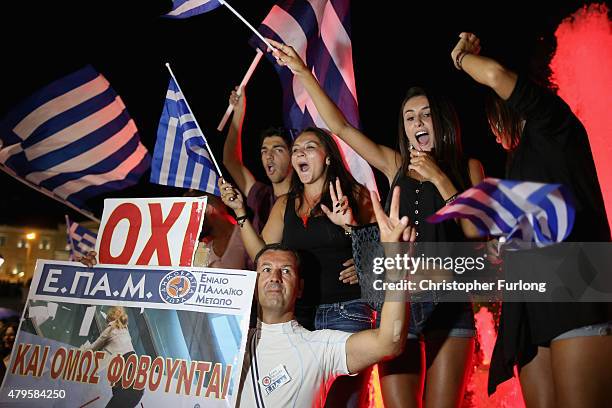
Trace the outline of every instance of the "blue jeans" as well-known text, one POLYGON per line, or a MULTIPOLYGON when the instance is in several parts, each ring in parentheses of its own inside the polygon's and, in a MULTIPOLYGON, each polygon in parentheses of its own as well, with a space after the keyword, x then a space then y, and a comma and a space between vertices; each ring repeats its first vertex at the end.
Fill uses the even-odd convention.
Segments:
MULTIPOLYGON (((366 302, 358 299, 349 301, 330 304, 322 304, 317 307, 316 312, 314 325, 317 330, 324 329, 333 329, 353 333, 373 328, 373 313, 374 309, 366 302)), ((369 370, 365 370, 364 372, 356 376, 342 376, 337 378, 332 385, 328 393, 325 408, 338 407, 357 408, 362 406, 367 394, 367 382, 369 378, 369 370)))
MULTIPOLYGON (((457 337, 472 338, 475 334, 475 324, 471 302, 441 302, 436 292, 430 291, 421 292, 412 296, 410 306, 410 319, 407 339, 418 339, 424 336, 435 337, 439 336, 448 337, 457 337)), ((382 307, 382 303, 377 306, 377 312, 376 327, 380 326, 380 318, 382 307)))
POLYGON ((353 333, 373 328, 373 310, 369 303, 359 299, 349 301, 330 304, 322 304, 317 307, 314 324, 316 330, 325 329, 341 330, 342 331, 353 333))

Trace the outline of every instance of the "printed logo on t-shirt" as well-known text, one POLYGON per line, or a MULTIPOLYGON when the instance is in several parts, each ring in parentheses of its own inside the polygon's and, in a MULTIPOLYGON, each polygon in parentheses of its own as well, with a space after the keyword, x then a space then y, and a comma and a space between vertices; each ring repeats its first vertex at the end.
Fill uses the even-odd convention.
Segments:
POLYGON ((284 365, 280 364, 280 365, 271 370, 269 374, 263 377, 260 382, 264 389, 266 395, 270 395, 274 391, 290 381, 291 379, 284 365))

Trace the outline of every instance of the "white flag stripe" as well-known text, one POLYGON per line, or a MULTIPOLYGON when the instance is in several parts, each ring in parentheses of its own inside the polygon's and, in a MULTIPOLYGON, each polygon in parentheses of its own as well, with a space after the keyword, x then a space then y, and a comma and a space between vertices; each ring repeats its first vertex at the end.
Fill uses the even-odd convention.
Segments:
POLYGON ((92 186, 102 185, 113 181, 124 180, 131 171, 141 163, 148 153, 145 147, 140 143, 132 155, 125 159, 120 165, 106 173, 100 174, 91 174, 72 181, 68 182, 53 190, 53 192, 61 196, 67 196, 73 193, 80 191, 85 188, 92 186))
POLYGON ((125 110, 125 106, 118 95, 114 102, 108 105, 104 108, 65 128, 60 131, 25 149, 26 156, 29 160, 33 160, 52 151, 62 148, 71 143, 77 141, 112 121, 116 118, 125 110))
POLYGON ((497 225, 493 219, 488 216, 484 211, 462 204, 456 204, 454 207, 456 212, 460 212, 464 214, 469 214, 474 215, 486 224, 489 229, 491 234, 500 234, 503 232, 497 225))
POLYGON ((176 101, 183 100, 184 98, 181 92, 180 91, 176 91, 176 92, 170 89, 167 90, 166 98, 171 100, 176 101))
MULTIPOLYGON (((186 144, 187 138, 183 136, 183 140, 180 147, 180 150, 178 166, 176 171, 176 175, 175 184, 178 185, 183 185, 184 183, 187 166, 189 159, 186 148, 186 144)), ((188 132, 184 132, 183 135, 184 135, 188 132)))
POLYGON ((176 117, 170 117, 167 132, 165 137, 164 152, 163 159, 160 171, 160 184, 168 185, 168 178, 175 138, 176 138, 178 121, 176 117))
POLYGON ((215 189, 217 177, 216 173, 211 172, 210 171, 208 175, 207 186, 209 186, 205 189, 208 191, 212 191, 215 189))
POLYGON ((473 199, 483 204, 483 205, 490 206, 505 223, 510 226, 515 223, 515 217, 500 203, 491 196, 487 195, 486 193, 478 189, 474 189, 464 196, 473 199))
POLYGON ((188 123, 193 122, 195 122, 195 118, 194 117, 191 113, 186 113, 188 114, 181 115, 179 119, 179 122, 181 126, 188 123))
POLYGON ((7 146, 0 150, 0 163, 5 163, 8 159, 14 155, 21 153, 23 150, 21 146, 21 144, 12 144, 14 145, 7 146))
POLYGON ((174 10, 170 11, 172 12, 167 13, 168 16, 176 16, 201 6, 209 2, 211 0, 189 0, 174 10))
POLYGON ((191 181, 190 188, 195 189, 199 189, 199 183, 201 179, 204 167, 202 164, 198 163, 197 162, 194 166, 194 170, 193 175, 191 181))
POLYGON ((357 101, 356 87, 353 68, 352 51, 351 39, 345 30, 335 11, 331 2, 327 2, 321 26, 321 37, 336 66, 339 70, 348 88, 356 101, 357 101))
POLYGON ((118 132, 102 143, 69 160, 63 162, 42 172, 33 172, 26 177, 31 181, 38 184, 45 180, 58 174, 58 173, 77 172, 82 171, 97 164, 117 151, 137 133, 137 127, 131 118, 126 125, 118 132))
POLYGON ((189 140, 187 139, 196 138, 203 138, 203 136, 201 132, 200 132, 198 128, 194 128, 183 132, 183 139, 185 143, 189 140))
POLYGON ((33 111, 24 118, 14 127, 13 131, 23 140, 27 139, 38 127, 50 119, 102 93, 108 89, 110 84, 102 75, 98 75, 96 78, 64 94, 53 99, 42 105, 33 111))

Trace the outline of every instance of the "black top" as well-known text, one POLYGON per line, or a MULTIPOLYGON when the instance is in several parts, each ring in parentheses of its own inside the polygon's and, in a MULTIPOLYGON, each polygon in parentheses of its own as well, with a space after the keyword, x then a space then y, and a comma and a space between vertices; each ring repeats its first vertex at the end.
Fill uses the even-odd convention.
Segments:
POLYGON ((582 124, 563 100, 548 90, 537 86, 526 78, 519 76, 517 83, 507 103, 512 108, 526 120, 519 145, 513 155, 508 167, 507 178, 515 180, 562 184, 571 192, 575 200, 576 214, 574 227, 566 241, 610 241, 610 231, 605 212, 604 202, 600 188, 587 134, 582 124))
POLYGON ((445 205, 445 202, 435 185, 428 181, 421 182, 403 174, 398 173, 395 177, 390 190, 389 197, 391 196, 393 189, 396 185, 400 187, 401 191, 400 208, 400 216, 408 216, 411 223, 416 227, 417 235, 416 240, 422 242, 460 242, 465 240, 464 235, 459 224, 454 220, 449 220, 435 224, 427 222, 426 219, 445 205))
POLYGON ((295 202, 294 198, 289 198, 286 204, 282 242, 283 244, 300 252, 301 260, 301 270, 305 285, 302 304, 309 305, 327 304, 359 299, 361 295, 359 285, 346 284, 339 280, 339 273, 346 268, 343 263, 352 258, 351 239, 345 234, 344 229, 334 224, 324 215, 309 218, 305 227, 295 210, 295 202))
MULTIPOLYGON (((562 99, 548 90, 540 87, 520 75, 517 83, 507 103, 526 120, 519 145, 508 164, 507 178, 515 180, 562 184, 572 193, 576 209, 575 225, 567 241, 609 241, 610 233, 601 193, 586 131, 581 123, 562 99)), ((514 364, 525 365, 535 357, 538 346, 546 346, 557 336, 572 329, 612 319, 611 306, 605 303, 503 303, 499 332, 492 359, 488 390, 491 395, 500 383, 512 377, 514 364)), ((510 272, 515 268, 520 268, 525 256, 518 258, 509 253, 505 260, 506 270, 510 272)), ((578 269, 572 273, 582 273, 578 269)))

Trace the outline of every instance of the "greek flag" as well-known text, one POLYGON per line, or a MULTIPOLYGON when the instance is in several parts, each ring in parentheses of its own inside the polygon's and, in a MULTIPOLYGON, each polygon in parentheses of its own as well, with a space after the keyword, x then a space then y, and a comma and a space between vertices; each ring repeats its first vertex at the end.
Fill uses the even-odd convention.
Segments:
POLYGON ((158 184, 191 189, 195 189, 221 195, 217 183, 218 177, 206 147, 206 140, 196 123, 193 115, 187 105, 186 101, 175 80, 171 77, 167 92, 165 103, 158 127, 157 138, 152 161, 151 182, 158 184))
POLYGON ((75 260, 86 255, 89 252, 95 250, 95 245, 97 237, 97 234, 82 226, 77 223, 72 221, 66 216, 67 235, 68 243, 70 247, 70 260, 75 260))
POLYGON ((84 208, 87 200, 94 196, 125 188, 136 183, 149 166, 150 158, 146 149, 141 143, 136 126, 130 117, 122 100, 111 87, 108 81, 90 65, 56 81, 41 89, 18 105, 0 124, 0 168, 25 183, 51 196, 70 203, 78 208, 84 208))
POLYGON ((467 218, 475 224, 481 235, 491 235, 505 238, 507 245, 513 240, 517 243, 532 243, 539 247, 561 242, 570 234, 574 223, 575 209, 569 192, 560 184, 547 184, 487 178, 482 182, 459 195, 457 199, 428 218, 427 221, 435 223, 454 218, 467 218))
POLYGON ((205 13, 214 9, 221 5, 218 0, 173 0, 172 10, 164 16, 171 18, 186 18, 205 13))
MULTIPOLYGON (((353 126, 360 127, 355 79, 353 68, 349 0, 284 0, 278 2, 263 21, 258 30, 265 37, 271 38, 292 46, 315 75, 323 88, 353 126)), ((268 55, 279 75, 283 91, 283 107, 285 128, 303 129, 309 126, 327 128, 312 101, 299 80, 285 67, 278 66, 272 56, 268 55)), ((374 175, 368 163, 343 141, 335 137, 336 142, 341 150, 345 164, 357 181, 371 189, 377 191, 374 175)), ((249 43, 265 52, 267 47, 258 37, 253 36, 249 43)))

